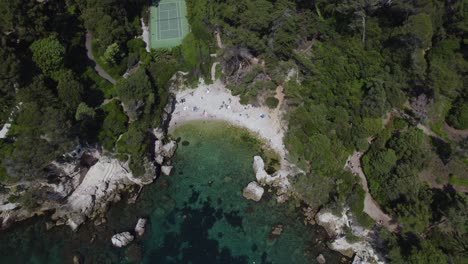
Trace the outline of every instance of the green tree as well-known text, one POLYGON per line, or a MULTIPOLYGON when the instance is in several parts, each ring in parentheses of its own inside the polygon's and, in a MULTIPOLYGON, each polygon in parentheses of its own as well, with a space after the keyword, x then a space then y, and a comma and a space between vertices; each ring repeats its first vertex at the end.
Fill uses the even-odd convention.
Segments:
POLYGON ((87 105, 87 104, 83 102, 79 104, 76 110, 75 117, 76 120, 80 121, 86 119, 93 119, 95 116, 95 110, 87 105))
POLYGON ((111 65, 117 64, 116 63, 116 58, 120 50, 119 46, 117 43, 113 43, 107 47, 103 55, 103 60, 107 63, 111 65))
POLYGON ((65 48, 58 40, 55 36, 50 36, 50 37, 38 40, 31 44, 30 48, 33 54, 33 59, 34 61, 44 73, 52 77, 55 73, 63 67, 64 58, 65 52, 65 48))
POLYGON ((154 103, 155 98, 153 90, 149 79, 144 68, 140 68, 137 72, 132 75, 127 79, 120 80, 116 86, 117 93, 121 101, 123 102, 125 111, 131 120, 137 120, 140 115, 141 115, 144 108, 151 108, 155 102, 154 103))
POLYGON ((108 150, 112 151, 116 142, 117 138, 122 134, 126 132, 128 119, 126 115, 123 112, 120 106, 116 101, 112 101, 104 106, 103 109, 105 111, 106 115, 105 119, 104 119, 101 131, 99 133, 99 139, 103 142, 103 146, 108 150))
POLYGON ((15 99, 15 85, 18 81, 20 76, 20 63, 15 54, 14 50, 8 49, 0 48, 0 61, 2 61, 0 68, 0 123, 3 123, 7 121, 10 115, 11 110, 14 105, 15 99))
POLYGON ((59 99, 66 105, 66 107, 72 111, 75 111, 82 100, 82 95, 84 91, 83 85, 77 80, 72 71, 67 70, 63 72, 59 75, 57 88, 58 94, 59 99))

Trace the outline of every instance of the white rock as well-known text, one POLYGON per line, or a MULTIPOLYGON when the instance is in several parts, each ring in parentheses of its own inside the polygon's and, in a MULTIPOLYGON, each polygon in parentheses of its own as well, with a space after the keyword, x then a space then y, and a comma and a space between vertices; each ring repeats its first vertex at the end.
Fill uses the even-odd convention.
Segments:
POLYGON ((255 175, 260 170, 264 170, 264 163, 263 159, 259 156, 254 156, 253 168, 255 175))
POLYGON ((163 146, 162 149, 162 155, 166 157, 171 158, 174 154, 177 148, 177 144, 175 140, 174 142, 173 140, 163 146))
POLYGON ((253 181, 254 182, 250 182, 243 190, 243 195, 246 199, 250 199, 253 200, 257 202, 261 199, 264 192, 264 190, 257 182, 253 181))
POLYGON ((169 176, 172 170, 173 166, 161 166, 161 171, 164 175, 169 176))
POLYGON ((160 140, 156 140, 155 142, 154 151, 156 155, 160 154, 162 150, 163 142, 160 140))
POLYGON ((155 160, 157 164, 162 165, 164 161, 164 157, 161 155, 157 155, 155 159, 155 160))
POLYGON ((115 234, 111 239, 112 244, 117 247, 123 247, 127 245, 134 240, 134 236, 132 235, 128 232, 123 232, 121 233, 115 234))
POLYGON ((133 176, 129 170, 123 166, 121 162, 111 157, 101 156, 98 162, 89 169, 81 182, 73 192, 69 195, 65 204, 58 208, 51 218, 55 220, 63 219, 74 230, 87 219, 97 212, 105 212, 108 203, 119 199, 119 196, 115 194, 120 191, 123 187, 136 183, 132 181, 133 176))
POLYGON ((6 138, 6 136, 11 127, 11 124, 9 123, 5 123, 0 131, 0 139, 6 138))
POLYGON ((269 181, 270 176, 269 176, 265 170, 261 169, 262 170, 258 170, 255 176, 256 176, 256 180, 261 184, 267 184, 269 181))
POLYGON ((316 259, 319 264, 325 264, 326 262, 326 261, 325 257, 321 254, 319 254, 316 259))
POLYGON ((139 219, 135 227, 135 233, 136 233, 140 236, 142 236, 143 235, 145 231, 145 227, 147 222, 147 219, 143 218, 139 218, 139 219))
POLYGON ((8 204, 0 205, 0 211, 6 211, 15 209, 20 205, 16 203, 6 203, 8 204))
POLYGON ((82 217, 79 215, 76 216, 68 219, 66 223, 73 231, 76 231, 81 224, 85 221, 84 217, 82 217))
POLYGON ((343 211, 342 217, 337 216, 328 211, 324 210, 321 210, 316 216, 316 222, 321 226, 325 228, 330 236, 338 236, 344 233, 344 229, 348 226, 348 218, 344 212, 343 211))
POLYGON ((330 237, 338 237, 328 245, 333 250, 340 252, 340 253, 349 257, 355 256, 353 263, 378 263, 376 264, 385 263, 380 259, 383 259, 374 249, 368 241, 369 235, 368 231, 364 232, 359 228, 354 227, 350 221, 346 213, 347 209, 345 208, 341 214, 341 216, 334 216, 331 212, 322 209, 316 216, 316 222, 327 230, 330 237), (359 230, 359 232, 353 232, 354 235, 360 237, 361 241, 351 243, 347 241, 345 235, 345 230, 349 228, 359 230))
POLYGON ((165 138, 165 134, 163 130, 164 129, 158 128, 157 128, 153 130, 153 133, 156 138, 160 140, 163 140, 165 138))

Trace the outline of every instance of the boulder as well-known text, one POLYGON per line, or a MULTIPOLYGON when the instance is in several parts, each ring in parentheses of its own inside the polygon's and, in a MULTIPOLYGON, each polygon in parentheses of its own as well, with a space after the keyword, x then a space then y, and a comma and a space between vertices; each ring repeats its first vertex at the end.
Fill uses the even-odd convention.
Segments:
POLYGON ((254 182, 250 182, 243 190, 243 195, 246 199, 250 199, 256 201, 256 202, 260 201, 261 198, 264 192, 264 190, 257 182, 253 181, 254 182))
POLYGON ((164 157, 162 155, 158 154, 155 159, 156 163, 160 165, 162 165, 164 161, 164 157))
POLYGON ((316 259, 319 264, 325 264, 326 262, 326 261, 325 257, 321 254, 319 254, 316 258, 316 259))
POLYGON ((161 171, 164 175, 169 176, 173 167, 174 166, 161 166, 161 171))
POLYGON ((127 245, 134 240, 134 236, 132 235, 128 232, 123 232, 121 233, 115 234, 111 239, 112 244, 117 247, 123 247, 127 245))
POLYGON ((137 223, 135 227, 135 233, 139 235, 140 236, 142 236, 143 235, 145 231, 145 227, 147 222, 147 219, 143 218, 139 218, 137 223))
POLYGON ((265 185, 263 184, 268 184, 270 181, 270 177, 265 170, 261 169, 262 170, 258 170, 256 174, 256 179, 258 183, 265 185))
POLYGON ((279 224, 274 226, 273 225, 271 235, 278 236, 282 233, 283 229, 283 225, 279 224))
POLYGON ((68 219, 66 223, 72 230, 72 231, 76 231, 81 224, 85 222, 85 216, 79 213, 78 213, 71 215, 69 219, 68 219))
POLYGON ((6 203, 8 204, 0 205, 0 211, 4 211, 13 210, 17 208, 18 208, 19 204, 17 203, 6 203))
POLYGON ((260 170, 264 170, 264 163, 263 159, 259 156, 254 156, 253 168, 255 175, 260 170))
POLYGON ((165 138, 165 134, 163 130, 164 129, 158 128, 154 129, 153 128, 153 133, 156 138, 156 139, 163 140, 165 138))
POLYGON ((155 155, 156 155, 160 154, 162 150, 163 142, 160 140, 156 140, 155 142, 154 149, 155 155))
POLYGON ((79 254, 75 255, 74 255, 72 260, 73 262, 73 264, 79 264, 83 263, 82 258, 79 254))
POLYGON ((171 158, 174 154, 177 148, 177 144, 176 141, 171 140, 171 141, 163 146, 161 150, 162 150, 162 155, 168 158, 171 158))

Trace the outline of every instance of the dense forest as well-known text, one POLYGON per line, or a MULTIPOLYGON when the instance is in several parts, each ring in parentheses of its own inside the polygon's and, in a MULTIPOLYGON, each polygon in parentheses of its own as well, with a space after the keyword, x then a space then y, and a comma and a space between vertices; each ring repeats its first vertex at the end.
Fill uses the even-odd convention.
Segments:
POLYGON ((277 105, 272 97, 278 84, 284 87, 287 105, 288 132, 285 139, 290 161, 300 166, 307 173, 294 182, 296 199, 315 209, 326 207, 339 211, 349 205, 359 224, 369 227, 375 224, 362 211, 364 193, 357 177, 343 170, 347 157, 356 150, 364 153, 362 166, 367 176, 371 193, 384 210, 396 219, 401 229, 397 234, 381 229, 380 234, 385 243, 381 250, 392 263, 464 263, 468 258, 468 199, 465 193, 468 187, 468 139, 455 135, 468 127, 468 0, 415 0, 403 1, 381 0, 186 0, 191 31, 178 48, 146 51, 144 42, 136 37, 141 35, 140 19, 148 20, 148 0, 70 0, 54 1, 14 0, 0 2, 0 101, 0 124, 12 123, 7 138, 0 139, 0 181, 5 183, 51 177, 50 162, 80 145, 97 145, 122 160, 130 160, 130 167, 135 175, 144 175, 150 144, 150 129, 159 126, 168 97, 169 79, 179 71, 188 72, 188 83, 193 84, 208 74, 213 60, 210 53, 218 53, 224 74, 220 74, 233 95, 240 95, 242 103, 277 105), (114 86, 97 75, 86 55, 85 42, 87 31, 92 37, 92 52, 97 61, 117 82, 114 86), (224 47, 218 50, 214 32, 218 32, 224 47), (417 125, 433 132, 436 136, 423 132, 417 125), (133 72, 128 79, 120 77, 127 71, 133 72), (250 63, 254 58, 263 63, 250 63))

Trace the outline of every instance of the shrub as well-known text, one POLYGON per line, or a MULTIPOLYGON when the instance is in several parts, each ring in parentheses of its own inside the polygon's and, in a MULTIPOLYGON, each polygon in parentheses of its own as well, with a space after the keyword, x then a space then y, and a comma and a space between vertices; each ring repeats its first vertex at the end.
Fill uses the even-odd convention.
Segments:
POLYGON ((267 106, 271 109, 275 109, 278 105, 279 104, 279 100, 277 98, 273 97, 268 97, 265 102, 267 106))

